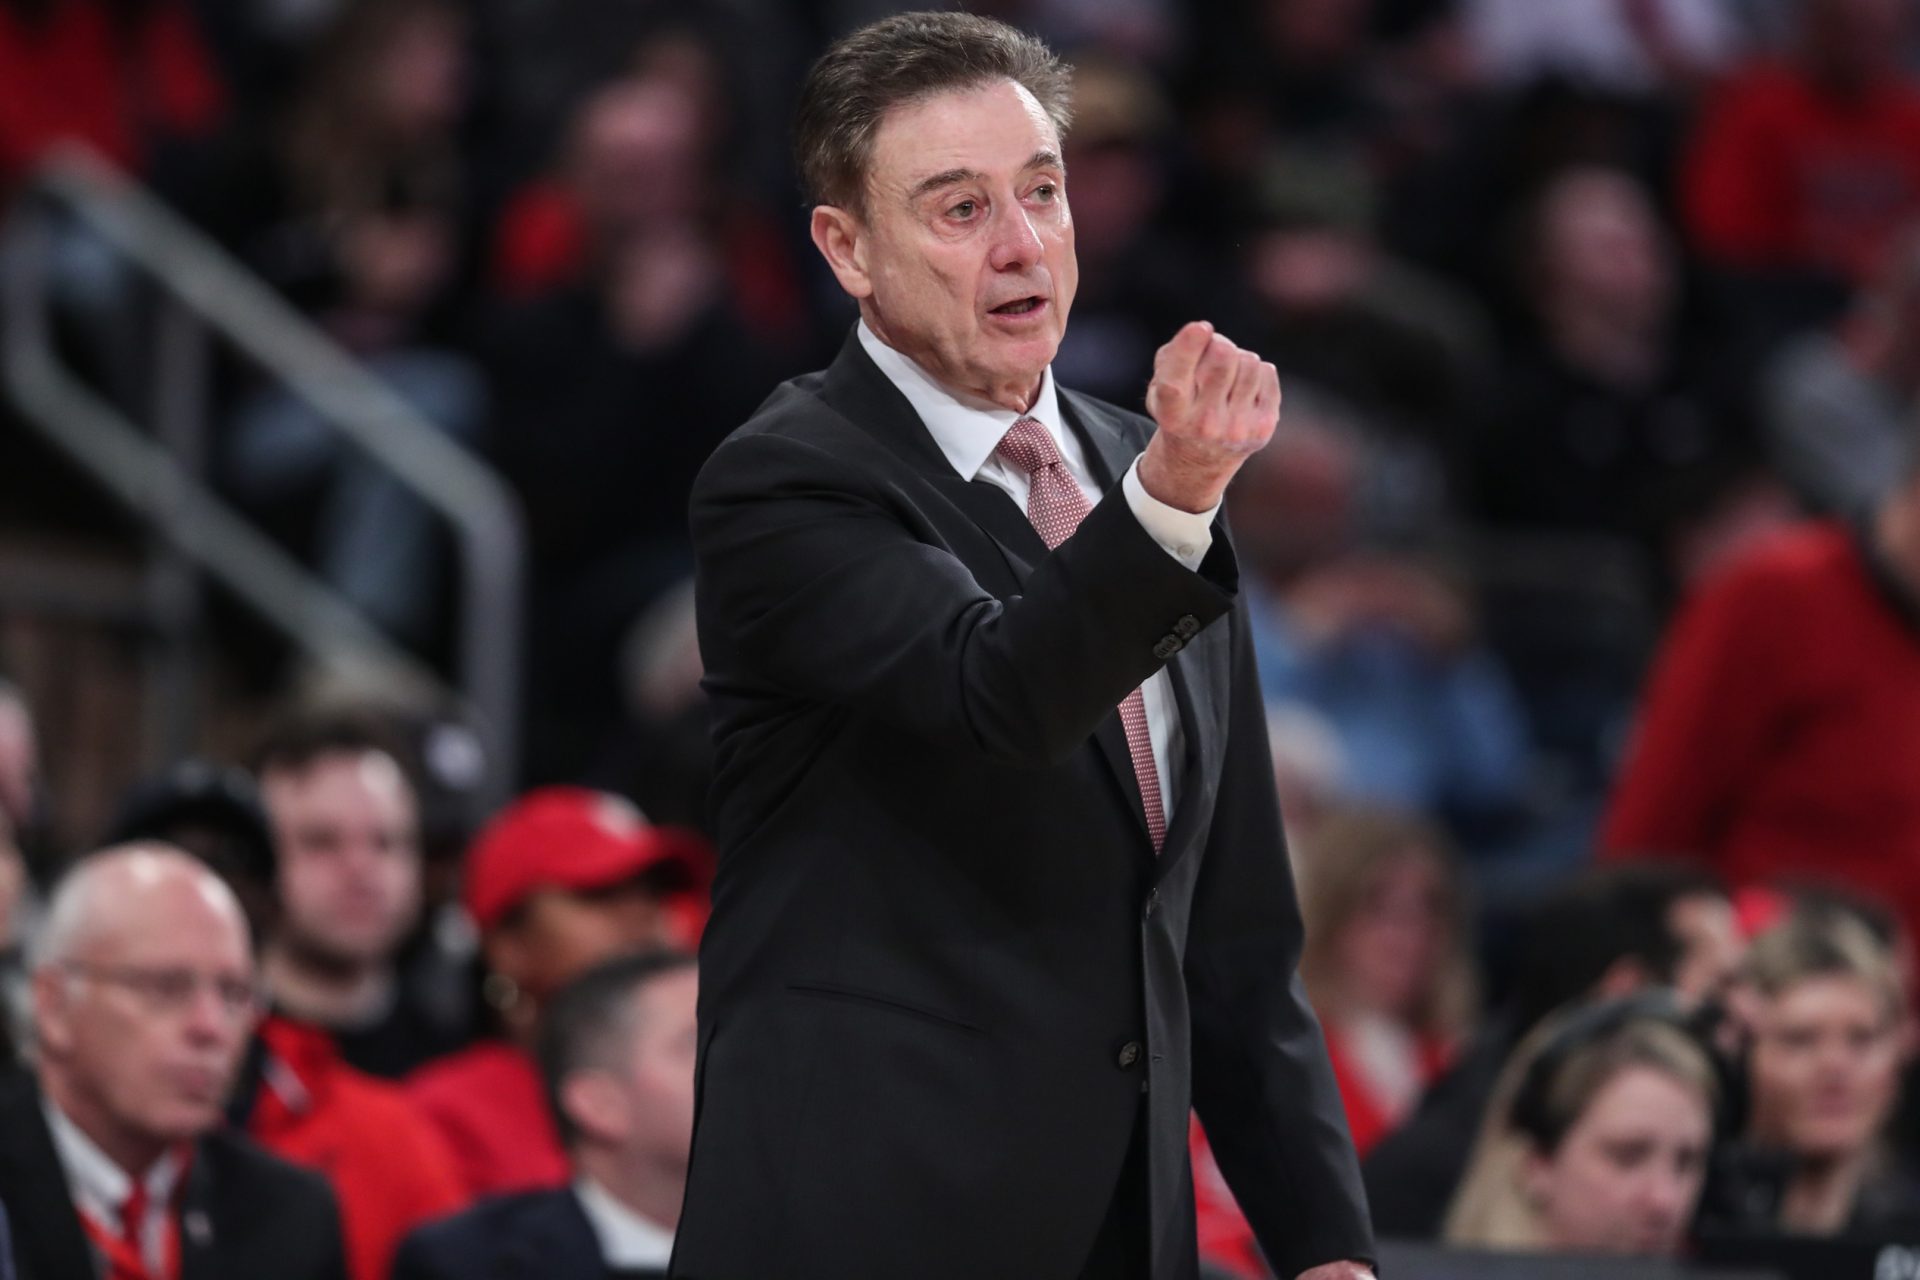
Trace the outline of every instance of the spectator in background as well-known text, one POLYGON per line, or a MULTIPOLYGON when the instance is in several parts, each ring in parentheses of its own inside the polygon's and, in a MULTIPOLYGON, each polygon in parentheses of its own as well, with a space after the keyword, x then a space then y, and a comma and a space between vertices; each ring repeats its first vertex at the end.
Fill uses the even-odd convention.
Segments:
POLYGON ((1914 11, 1905 0, 1802 0, 1796 38, 1785 59, 1759 58, 1735 72, 1709 102, 1697 126, 1682 175, 1682 193, 1690 237, 1699 251, 1721 270, 1746 276, 1827 280, 1838 286, 1865 281, 1881 261, 1899 227, 1920 213, 1920 94, 1904 66, 1914 11))
POLYGON ((1354 811, 1327 818, 1296 846, 1302 911, 1308 934, 1300 971, 1323 1027, 1357 1151, 1363 1157, 1412 1110, 1472 1026, 1477 987, 1462 888, 1443 837, 1424 822, 1385 814, 1354 811))
POLYGON ((333 1195, 318 1175, 285 1164, 223 1128, 222 1107, 258 1009, 258 994, 244 916, 232 894, 208 869, 179 850, 151 844, 110 849, 78 864, 55 892, 34 959, 34 1026, 39 1053, 35 1076, 13 1075, 0 1088, 0 1196, 12 1218, 16 1259, 37 1280, 108 1274, 113 1279, 169 1275, 272 1276, 293 1280, 339 1280, 344 1275, 339 1223, 333 1195))
POLYGON ((1426 553, 1412 553, 1370 536, 1372 507, 1417 508, 1424 485, 1416 468, 1373 465, 1367 440, 1334 405, 1291 383, 1288 414, 1269 447, 1248 460, 1228 499, 1239 543, 1251 572, 1243 579, 1263 692, 1270 705, 1305 707, 1324 719, 1339 743, 1341 792, 1349 801, 1412 812, 1440 813, 1469 824, 1496 825, 1517 808, 1525 781, 1526 729, 1518 701, 1495 660, 1475 639, 1473 610, 1461 589, 1426 553), (1408 493, 1368 492, 1398 470, 1408 493))
POLYGON ((1806 334, 1782 351, 1764 379, 1766 421, 1775 466, 1809 510, 1828 515, 1856 515, 1888 497, 1909 464, 1910 440, 1920 416, 1920 222, 1913 223, 1892 243, 1884 263, 1835 331, 1806 334))
POLYGON ((1742 970, 1744 1011, 1751 1036, 1746 1065, 1750 1102, 1745 1142, 1753 1151, 1785 1155, 1785 1182, 1744 1200, 1745 1220, 1714 1222, 1715 1229, 1776 1230, 1801 1235, 1912 1239, 1920 1228, 1920 1184, 1909 1159, 1886 1142, 1907 1050, 1908 1003, 1891 954, 1862 923, 1843 912, 1801 912, 1755 939, 1742 970))
POLYGON ((1528 213, 1516 260, 1530 322, 1509 357, 1473 449, 1473 513, 1499 527, 1518 531, 1605 534, 1625 539, 1636 548, 1649 581, 1664 584, 1672 576, 1671 545, 1677 531, 1708 508, 1714 491, 1750 464, 1743 389, 1714 353, 1695 349, 1678 327, 1679 284, 1675 248, 1643 183, 1621 170, 1575 166, 1546 183, 1528 213))
MULTIPOLYGON (((438 1134, 392 1083, 365 1075, 346 1062, 329 1031, 278 1008, 258 1023, 225 1106, 230 1123, 279 1157, 319 1170, 329 1179, 339 1200, 349 1280, 384 1280, 400 1241, 417 1225, 460 1208, 467 1200, 452 1155, 438 1134)), ((259 931, 255 941, 266 955, 278 954, 283 878, 278 872, 268 817, 248 774, 190 759, 137 788, 123 805, 115 839, 166 841, 190 852, 223 879, 259 931)))
POLYGON ((1580 1008, 1542 1029, 1521 1049, 1506 1072, 1448 1217, 1445 1239, 1449 1244, 1492 1249, 1672 1257, 1679 1252, 1704 1183, 1720 1088, 1710 1054, 1659 1001, 1643 998, 1580 1008))
POLYGON ((1140 67, 1095 52, 1079 58, 1074 69, 1075 121, 1065 141, 1065 158, 1073 173, 1072 201, 1080 276, 1074 303, 1074 323, 1063 338, 1053 367, 1062 380, 1112 403, 1138 408, 1152 372, 1153 356, 1163 337, 1193 312, 1219 313, 1207 294, 1220 292, 1219 267, 1158 226, 1168 178, 1168 139, 1174 120, 1170 103, 1150 75, 1140 67))
POLYGON ((26 1010, 26 976, 20 944, 35 901, 25 842, 26 829, 38 810, 39 777, 38 746, 31 715, 19 690, 0 677, 0 1066, 11 1060, 15 1033, 26 1010))
POLYGON ((1738 885, 1787 878, 1840 885, 1881 899, 1900 913, 1910 937, 1920 925, 1920 466, 1914 466, 1890 498, 1859 524, 1815 523, 1755 548, 1693 595, 1680 610, 1654 663, 1601 835, 1603 855, 1620 859, 1651 850, 1693 856, 1738 885))
POLYGON ((272 726, 254 757, 261 797, 272 823, 276 848, 279 920, 263 955, 263 972, 277 1006, 293 1017, 326 1030, 347 1062, 378 1077, 397 1078, 460 1046, 462 1029, 448 1026, 398 965, 401 949, 420 917, 422 869, 416 792, 397 747, 369 717, 351 713, 297 711, 272 726))
POLYGON ((409 1093, 452 1145, 471 1194, 486 1195, 558 1187, 569 1180, 567 1160, 543 1093, 532 1051, 545 1005, 562 986, 604 960, 674 940, 667 898, 699 881, 694 837, 650 824, 628 803, 610 795, 565 786, 530 791, 492 820, 477 836, 467 856, 465 906, 479 932, 489 972, 485 989, 506 1033, 421 1068, 409 1081, 409 1093))
POLYGON ((41 779, 38 740, 32 714, 21 691, 9 681, 0 677, 0 816, 8 820, 13 831, 19 834, 33 822, 38 806, 41 779))
POLYGON ((0 204, 60 143, 81 143, 139 177, 154 177, 170 142, 206 138, 221 121, 224 96, 186 0, 0 0, 0 204))
MULTIPOLYGON (((268 154, 239 158, 203 220, 432 426, 463 445, 479 447, 487 406, 480 371, 450 348, 459 306, 473 192, 457 132, 467 101, 463 10, 446 0, 360 0, 343 11, 315 53, 309 79, 290 105, 283 134, 268 154)), ((290 392, 273 385, 238 404, 224 464, 232 488, 268 525, 311 550, 321 574, 380 626, 420 648, 432 641, 442 566, 433 513, 408 488, 348 445, 322 413, 290 392)))
POLYGON ((1293 145, 1272 150, 1251 180, 1237 277, 1245 281, 1245 316, 1234 323, 1286 377, 1309 380, 1356 404, 1409 448, 1421 450, 1450 471, 1456 466, 1455 441, 1462 435, 1492 354, 1492 336, 1477 305, 1444 282, 1394 257, 1378 240, 1377 184, 1360 154, 1348 149, 1293 145))
POLYGON ((537 1053, 545 1088, 572 1172, 572 1185, 500 1198, 415 1234, 393 1269, 393 1280, 463 1280, 483 1273, 497 1280, 593 1280, 666 1276, 684 1191, 693 1117, 697 977, 691 955, 652 950, 608 961, 573 980, 555 996, 545 1015, 537 1053))
MULTIPOLYGON (((1477 994, 1463 892, 1443 837, 1421 820, 1350 809, 1325 815, 1305 835, 1291 840, 1306 936, 1300 972, 1323 1029, 1356 1151, 1362 1158, 1413 1109, 1469 1029, 1477 994)), ((1261 1275, 1253 1236, 1224 1183, 1203 1130, 1195 1122, 1189 1134, 1203 1256, 1243 1274, 1261 1275)))
POLYGON ((1509 966, 1517 981, 1498 1010, 1460 1051, 1453 1066, 1431 1086, 1412 1118, 1377 1144, 1362 1167, 1377 1229, 1388 1237, 1431 1239, 1438 1235, 1502 1071, 1521 1040, 1554 1012, 1578 1000, 1622 998, 1655 987, 1670 988, 1689 1008, 1718 997, 1736 969, 1743 947, 1725 888, 1709 873, 1684 866, 1648 865, 1602 869, 1573 880, 1533 909, 1509 966))
POLYGON ((530 547, 528 749, 543 778, 581 776, 618 730, 617 653, 630 623, 660 594, 691 571, 686 508, 694 476, 716 443, 764 398, 776 382, 774 358, 747 327, 728 281, 726 256, 714 221, 718 199, 700 106, 682 82, 658 77, 613 85, 585 101, 576 128, 575 167, 588 221, 578 276, 494 311, 480 344, 497 395, 491 458, 524 503, 530 547))

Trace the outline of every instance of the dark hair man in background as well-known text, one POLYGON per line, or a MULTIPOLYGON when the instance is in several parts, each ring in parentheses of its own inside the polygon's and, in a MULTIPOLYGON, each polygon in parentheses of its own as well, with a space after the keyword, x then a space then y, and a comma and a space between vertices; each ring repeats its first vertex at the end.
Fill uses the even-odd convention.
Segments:
POLYGON ((684 1191, 693 1107, 697 977, 692 956, 672 951, 648 951, 618 958, 587 972, 557 994, 545 1011, 536 1054, 573 1172, 572 1186, 501 1197, 417 1233, 402 1250, 392 1280, 456 1280, 485 1273, 496 1280, 592 1280, 665 1276, 684 1191))
POLYGON ((1317 1024, 1294 978, 1301 937, 1232 548, 1214 518, 1227 483, 1278 422, 1276 370, 1197 321, 1160 350, 1146 402, 1158 425, 1055 385, 1050 372, 1078 280, 1061 139, 1069 118, 1067 70, 1038 42, 998 22, 953 12, 889 17, 840 41, 813 67, 799 105, 798 157, 813 198, 812 238, 862 317, 829 370, 786 384, 710 458, 692 497, 700 641, 717 715, 715 806, 722 856, 702 957, 702 1098, 673 1274, 688 1280, 757 1276, 1187 1280, 1198 1268, 1186 1133, 1196 1106, 1234 1193, 1278 1272, 1327 1280, 1364 1276, 1373 1246, 1351 1144, 1317 1024))
POLYGON ((254 767, 277 849, 279 921, 264 950, 263 971, 278 1008, 331 1032, 349 1064, 375 1075, 394 1079, 459 1046, 457 1035, 411 994, 396 961, 421 912, 422 866, 417 795, 398 748, 376 724, 356 714, 325 711, 292 712, 273 727, 255 754, 254 767))

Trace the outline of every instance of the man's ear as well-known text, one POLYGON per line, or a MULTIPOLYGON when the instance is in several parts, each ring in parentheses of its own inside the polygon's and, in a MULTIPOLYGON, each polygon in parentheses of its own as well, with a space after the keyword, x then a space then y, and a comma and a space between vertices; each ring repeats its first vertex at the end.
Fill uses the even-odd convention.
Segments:
POLYGON ((65 973, 50 967, 35 971, 31 981, 35 1034, 43 1051, 65 1053, 71 1048, 72 1038, 70 1007, 73 998, 65 973))
POLYGON ((863 300, 871 295, 872 287, 866 266, 866 246, 867 228, 857 215, 839 207, 824 204, 813 207, 810 223, 811 238, 830 267, 844 291, 857 300, 863 300))
POLYGON ((558 1101, 570 1121, 582 1134, 604 1143, 618 1143, 626 1137, 631 1122, 631 1109, 628 1098, 618 1082, 607 1072, 595 1070, 576 1070, 561 1082, 558 1101))

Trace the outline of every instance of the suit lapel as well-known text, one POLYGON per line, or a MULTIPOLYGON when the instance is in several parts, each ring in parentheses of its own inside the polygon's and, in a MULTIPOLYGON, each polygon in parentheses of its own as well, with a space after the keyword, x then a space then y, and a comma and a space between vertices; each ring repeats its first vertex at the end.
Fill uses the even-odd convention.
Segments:
POLYGON ((859 342, 857 331, 851 331, 840 352, 824 374, 820 398, 913 467, 947 500, 965 513, 983 536, 969 548, 954 548, 984 586, 1002 598, 1016 594, 1034 567, 1048 551, 1026 516, 1004 491, 989 483, 962 478, 955 471, 904 395, 876 366, 859 342))
MULTIPOLYGON (((955 548, 983 586, 1003 599, 1017 594, 1048 550, 1026 515, 1001 488, 984 481, 963 479, 956 473, 908 401, 867 355, 852 331, 820 386, 822 399, 907 461, 945 498, 966 515, 982 537, 969 549, 955 548)), ((1217 730, 1225 705, 1225 645, 1207 645, 1204 632, 1172 664, 1173 685, 1188 743, 1187 758, 1174 766, 1183 769, 1180 812, 1172 813, 1165 854, 1177 854, 1176 837, 1211 805, 1196 805, 1204 776, 1218 777, 1217 730), (1194 704, 1195 690, 1206 690, 1202 705, 1194 704), (1217 663, 1209 656, 1216 646, 1223 656, 1217 663)), ((1056 388, 1065 426, 1081 439, 1094 480, 1105 493, 1119 483, 1142 446, 1113 415, 1088 398, 1064 388, 1056 388)), ((1142 796, 1117 708, 1095 729, 1094 744, 1138 825, 1143 855, 1152 858, 1142 796)))
MULTIPOLYGON (((1230 619, 1222 619, 1200 633, 1168 663, 1168 668, 1186 740, 1179 804, 1169 819, 1169 830, 1156 873, 1157 879, 1205 838, 1223 763, 1230 690, 1231 663, 1230 619)), ((1215 538, 1224 536, 1216 527, 1215 538)))
POLYGON ((196 1144, 179 1201, 178 1232, 181 1280, 221 1280, 230 1268, 218 1255, 218 1242, 214 1228, 213 1199, 215 1192, 212 1173, 204 1146, 196 1144))
POLYGON ((8 1138, 0 1147, 0 1200, 7 1206, 18 1267, 27 1280, 67 1280, 96 1274, 93 1254, 67 1189, 65 1175, 41 1111, 39 1090, 23 1068, 9 1069, 0 1088, 0 1129, 8 1138))

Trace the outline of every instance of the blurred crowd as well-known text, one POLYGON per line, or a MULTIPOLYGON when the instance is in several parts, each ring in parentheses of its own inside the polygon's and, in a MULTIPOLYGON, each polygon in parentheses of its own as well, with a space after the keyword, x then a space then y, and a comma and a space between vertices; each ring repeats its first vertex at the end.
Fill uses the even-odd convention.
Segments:
MULTIPOLYGON (((1920 1243, 1920 1113, 1912 1093, 1920 854, 1920 4, 1890 0, 985 0, 973 5, 1045 36, 1077 66, 1068 162, 1081 280, 1056 372, 1067 385, 1139 408, 1158 344, 1202 317, 1281 368, 1283 422, 1228 496, 1308 938, 1302 976, 1323 1020, 1382 1236, 1471 1247, 1780 1262, 1780 1240, 1920 1243)), ((0 206, 61 143, 81 142, 136 176, 506 482, 526 512, 530 560, 522 795, 502 812, 476 812, 416 709, 306 700, 271 715, 245 758, 181 760, 128 786, 112 814, 63 812, 31 683, 0 684, 0 928, 16 1071, 0 1091, 0 1193, 24 1275, 62 1277, 91 1249, 119 1280, 162 1280, 196 1249, 240 1273, 298 1239, 320 1277, 663 1274, 693 1115, 694 961, 712 855, 702 833, 709 754, 692 623, 685 499, 700 462, 781 379, 830 360, 854 317, 807 241, 786 147, 792 91, 826 40, 897 6, 839 0, 0 0, 0 206)), ((429 511, 285 390, 236 365, 220 376, 211 467, 216 488, 423 660, 450 663, 453 559, 429 511)), ((0 533, 110 529, 98 499, 0 405, 0 533)), ((1266 1274, 1196 1124, 1194 1177, 1207 1262, 1225 1277, 1266 1274)), ((231 644, 265 704, 296 683, 292 659, 244 629, 231 644)), ((109 344, 88 367, 116 395, 151 372, 109 344)), ((1851 1275, 1828 1252, 1805 1274, 1851 1275)))

